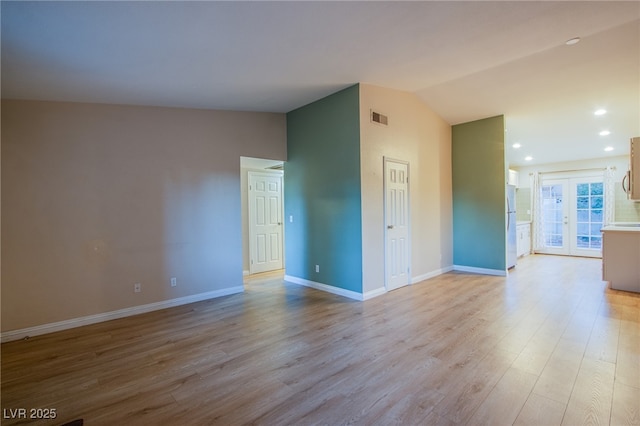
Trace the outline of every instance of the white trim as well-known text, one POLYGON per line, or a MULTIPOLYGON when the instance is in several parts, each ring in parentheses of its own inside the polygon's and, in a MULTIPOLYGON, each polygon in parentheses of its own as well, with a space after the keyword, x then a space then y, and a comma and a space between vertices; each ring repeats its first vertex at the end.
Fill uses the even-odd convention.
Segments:
POLYGON ((368 300, 382 295, 387 293, 387 291, 385 287, 380 287, 380 288, 369 291, 364 293, 363 296, 363 300, 368 300))
POLYGON ((480 274, 488 275, 503 276, 507 276, 507 270, 500 270, 481 268, 464 266, 460 265, 453 265, 453 270, 457 271, 473 273, 480 274))
POLYGON ((69 329, 126 317, 196 302, 244 292, 244 286, 237 286, 224 289, 207 292, 154 303, 136 306, 109 312, 82 317, 26 328, 4 332, 0 334, 0 340, 2 343, 69 329))
MULTIPOLYGON (((316 282, 289 275, 285 275, 284 280, 288 282, 313 288, 359 301, 365 301, 385 294, 388 292, 385 286, 377 289, 371 290, 363 294, 316 282)), ((448 266, 437 270, 411 278, 410 284, 415 284, 423 281, 443 274, 455 270, 464 270, 459 269, 455 266, 448 266)), ((506 275, 506 273, 501 271, 477 268, 458 267, 461 268, 468 268, 464 271, 495 275, 506 275)))
POLYGON ((243 270, 242 272, 243 276, 247 276, 251 274, 250 273, 249 270, 243 270))
POLYGON ((448 266, 444 268, 443 268, 420 275, 412 278, 411 280, 411 284, 415 284, 426 280, 443 274, 452 271, 454 268, 454 266, 448 266))
POLYGON ((346 297, 352 299, 360 301, 364 301, 364 296, 363 294, 329 285, 308 280, 298 277, 288 275, 284 275, 284 280, 292 283, 312 288, 334 294, 346 297))

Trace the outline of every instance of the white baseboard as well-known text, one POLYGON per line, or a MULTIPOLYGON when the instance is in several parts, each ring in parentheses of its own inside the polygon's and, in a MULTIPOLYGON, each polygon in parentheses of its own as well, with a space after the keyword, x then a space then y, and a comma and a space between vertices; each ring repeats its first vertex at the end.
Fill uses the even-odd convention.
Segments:
POLYGON ((0 342, 7 342, 78 327, 144 313, 192 303, 224 296, 244 292, 244 286, 237 286, 229 288, 158 302, 144 305, 136 306, 119 310, 46 324, 22 329, 3 332, 0 335, 0 342))
POLYGON ((244 275, 242 276, 246 276, 250 275, 250 271, 248 270, 243 270, 242 274, 244 275))
POLYGON ((360 301, 364 300, 364 294, 348 290, 308 280, 298 277, 288 275, 284 275, 284 280, 296 284, 301 285, 334 294, 346 297, 352 299, 360 301))
POLYGON ((420 275, 412 278, 411 280, 411 284, 415 284, 426 280, 443 274, 452 271, 454 268, 454 266, 450 266, 443 268, 420 275))
POLYGON ((363 300, 368 300, 382 295, 387 293, 386 287, 382 287, 377 289, 366 292, 363 295, 363 300))
MULTIPOLYGON (((293 283, 313 288, 330 293, 339 295, 360 301, 368 300, 382 295, 387 293, 386 287, 382 287, 368 291, 363 294, 320 283, 289 275, 285 275, 283 280, 293 283)), ((453 265, 411 278, 410 284, 415 284, 423 281, 451 271, 455 269, 453 265)))
POLYGON ((508 274, 505 270, 500 270, 481 268, 464 266, 460 265, 453 265, 453 270, 462 272, 466 272, 486 275, 505 276, 508 274))

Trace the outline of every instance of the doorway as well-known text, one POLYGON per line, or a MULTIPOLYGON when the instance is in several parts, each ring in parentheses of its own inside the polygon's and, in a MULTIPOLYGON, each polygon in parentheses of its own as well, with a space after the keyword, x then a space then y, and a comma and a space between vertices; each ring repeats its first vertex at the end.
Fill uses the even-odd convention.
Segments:
MULTIPOLYGON (((280 254, 281 263, 278 263, 275 267, 282 265, 280 268, 283 272, 284 267, 285 257, 284 224, 282 220, 284 214, 283 206, 284 196, 283 192, 284 168, 284 162, 281 160, 273 160, 260 158, 240 156, 240 163, 241 210, 242 232, 242 275, 246 277, 250 275, 259 273, 257 269, 251 267, 252 251, 256 249, 257 241, 257 236, 255 239, 250 224, 254 221, 254 216, 250 217, 250 208, 257 203, 250 198, 250 173, 260 173, 270 175, 276 175, 281 177, 280 192, 281 203, 279 203, 282 234, 280 237, 280 251, 274 252, 280 254)), ((275 266, 273 264, 263 269, 269 269, 275 266)))
POLYGON ((409 213, 409 162, 394 160, 384 157, 384 198, 385 252, 385 285, 387 292, 406 285, 410 283, 410 250, 409 213))
POLYGON ((604 180, 602 176, 543 179, 541 186, 542 224, 544 243, 541 253, 551 254, 592 257, 601 257, 602 240, 601 231, 604 221, 604 180))

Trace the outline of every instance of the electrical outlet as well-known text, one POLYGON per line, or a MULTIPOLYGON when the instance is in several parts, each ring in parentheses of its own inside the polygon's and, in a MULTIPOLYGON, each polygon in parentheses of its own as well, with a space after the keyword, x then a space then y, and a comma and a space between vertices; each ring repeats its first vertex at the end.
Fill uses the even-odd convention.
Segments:
POLYGON ((177 279, 176 277, 172 277, 170 280, 170 284, 172 288, 173 287, 177 286, 177 279))
POLYGON ((289 218, 289 222, 292 223, 293 223, 293 215, 290 215, 289 218))
POLYGON ((140 293, 141 291, 141 283, 135 283, 134 286, 134 292, 136 293, 140 293))
POLYGON ((318 273, 319 273, 319 265, 315 265, 315 272, 318 273))

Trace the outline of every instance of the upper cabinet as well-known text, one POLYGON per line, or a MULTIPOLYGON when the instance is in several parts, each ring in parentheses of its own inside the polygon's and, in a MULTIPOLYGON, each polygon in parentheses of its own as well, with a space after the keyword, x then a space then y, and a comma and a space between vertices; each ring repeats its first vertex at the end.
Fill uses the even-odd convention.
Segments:
POLYGON ((508 172, 507 184, 510 185, 514 185, 517 189, 519 186, 519 172, 515 171, 516 170, 509 169, 508 172))
POLYGON ((623 179, 622 185, 630 200, 640 201, 640 137, 631 138, 630 145, 630 168, 629 170, 623 179))

